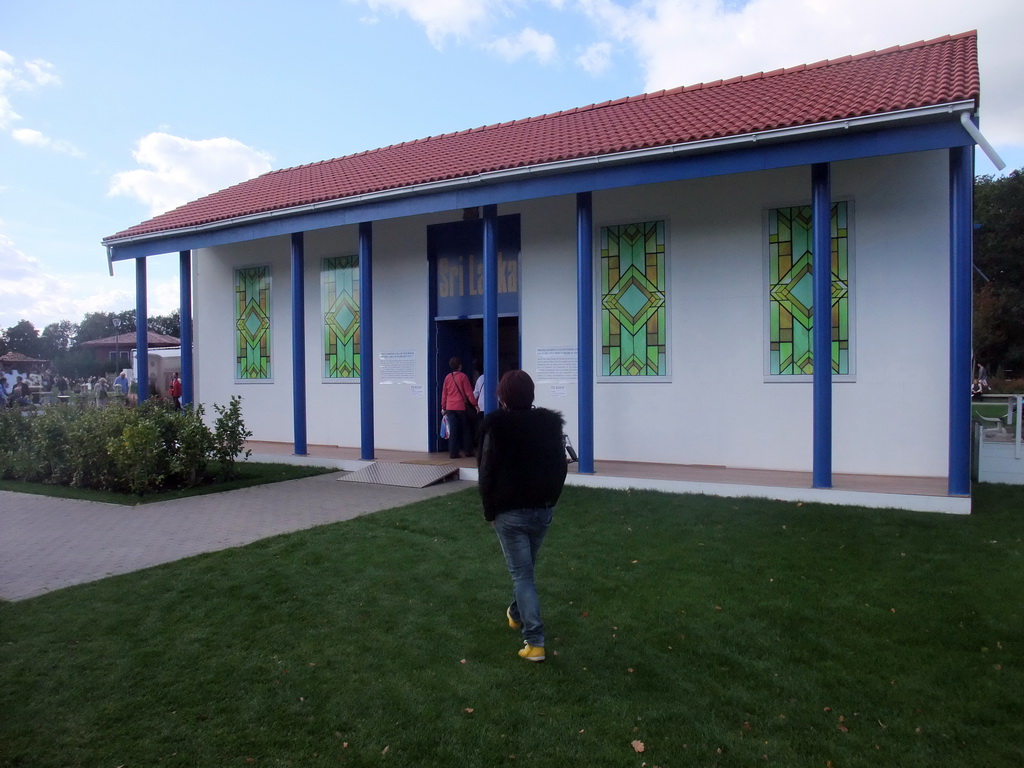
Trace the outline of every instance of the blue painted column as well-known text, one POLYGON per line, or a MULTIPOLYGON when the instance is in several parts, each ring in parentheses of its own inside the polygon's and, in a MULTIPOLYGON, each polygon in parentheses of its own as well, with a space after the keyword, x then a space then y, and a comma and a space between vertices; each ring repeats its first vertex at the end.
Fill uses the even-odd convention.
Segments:
POLYGON ((307 455, 306 388, 305 365, 304 250, 304 237, 302 232, 291 234, 291 255, 292 367, 294 450, 295 455, 307 455))
POLYGON ((577 193, 577 316, 578 375, 578 412, 579 430, 577 452, 579 457, 578 472, 594 474, 594 361, 593 328, 594 306, 593 275, 593 229, 592 192, 577 193))
POLYGON ((374 372, 373 333, 372 222, 361 222, 359 226, 359 316, 360 394, 361 449, 361 460, 372 461, 375 455, 374 411, 374 372))
POLYGON ((832 289, 830 169, 828 163, 812 164, 813 319, 813 488, 832 488, 832 289))
POLYGON ((972 370, 971 356, 972 344, 972 236, 973 208, 973 146, 951 148, 949 160, 950 217, 950 336, 948 493, 952 495, 970 495, 971 416, 970 409, 972 370))
POLYGON ((148 320, 147 297, 147 269, 146 258, 136 258, 136 333, 137 387, 138 401, 143 403, 148 397, 149 380, 148 371, 148 320))
POLYGON ((194 402, 194 359, 192 323, 191 262, 191 251, 185 250, 179 253, 180 338, 181 350, 181 357, 182 405, 186 406, 194 402))
POLYGON ((498 371, 499 345, 497 299, 498 273, 496 243, 497 205, 484 205, 483 210, 483 343, 484 350, 483 371, 485 386, 490 395, 484 394, 488 410, 494 411, 497 407, 496 398, 493 394, 498 384, 498 371))

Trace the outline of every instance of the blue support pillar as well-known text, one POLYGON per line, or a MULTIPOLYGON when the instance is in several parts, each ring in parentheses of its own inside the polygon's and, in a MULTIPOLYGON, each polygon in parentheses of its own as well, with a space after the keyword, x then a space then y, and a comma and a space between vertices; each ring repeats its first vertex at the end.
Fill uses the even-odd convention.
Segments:
POLYGON ((375 455, 373 374, 374 370, 373 341, 373 329, 372 226, 372 222, 361 222, 359 226, 359 326, 360 391, 361 459, 368 461, 373 460, 375 455))
POLYGON ((827 163, 812 165, 813 318, 813 488, 832 488, 832 298, 831 211, 830 168, 827 163))
POLYGON ((971 353, 972 347, 972 229, 973 215, 973 146, 951 148, 949 160, 950 217, 950 336, 948 493, 952 495, 970 495, 971 416, 970 406, 972 371, 971 353))
POLYGON ((307 455, 306 388, 305 364, 304 255, 304 237, 302 232, 291 234, 291 268, 292 370, 294 451, 295 455, 307 455))
MULTIPOLYGON (((483 210, 483 342, 484 351, 483 371, 485 386, 490 393, 494 393, 498 383, 498 374, 499 344, 497 301, 498 272, 496 242, 497 205, 484 205, 483 210)), ((497 406, 495 395, 485 393, 484 397, 488 410, 495 410, 497 406)))
POLYGON ((147 294, 147 266, 145 258, 137 258, 136 263, 136 341, 137 395, 140 403, 148 398, 149 383, 148 368, 148 323, 147 294))
POLYGON ((577 321, 578 369, 578 412, 579 430, 577 451, 579 457, 578 472, 594 474, 594 385, 593 328, 594 306, 593 275, 593 229, 592 192, 577 193, 577 321))
POLYGON ((181 357, 182 405, 186 406, 194 402, 194 359, 192 323, 191 262, 191 251, 185 250, 179 253, 180 338, 181 348, 181 357))

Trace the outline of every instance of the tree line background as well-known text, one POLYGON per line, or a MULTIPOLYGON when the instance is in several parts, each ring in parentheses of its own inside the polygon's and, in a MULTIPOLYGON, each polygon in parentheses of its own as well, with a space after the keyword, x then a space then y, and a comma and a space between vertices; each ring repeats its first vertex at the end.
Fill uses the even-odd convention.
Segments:
MULTIPOLYGON (((111 337, 120 334, 136 334, 136 311, 132 309, 116 313, 102 312, 87 313, 79 324, 66 319, 47 325, 40 332, 30 320, 24 320, 0 332, 0 355, 12 350, 32 358, 48 360, 55 372, 74 379, 105 374, 112 364, 97 362, 92 351, 78 346, 84 342, 111 337), (120 319, 120 326, 116 329, 113 323, 114 318, 120 319)), ((152 316, 147 319, 148 331, 180 338, 180 312, 176 310, 168 315, 152 316)))
MULTIPOLYGON (((976 179, 974 191, 974 320, 973 339, 975 360, 985 366, 997 378, 1024 378, 1024 171, 1023 167, 1003 177, 982 176, 976 179)), ((15 351, 35 358, 51 360, 56 370, 68 377, 99 375, 104 365, 95 363, 88 351, 76 348, 81 342, 114 336, 113 317, 121 318, 120 333, 134 333, 136 328, 136 310, 128 310, 118 313, 88 312, 78 324, 65 319, 48 325, 39 332, 29 320, 24 320, 0 333, 0 354, 15 351)), ((169 315, 149 317, 148 330, 180 338, 180 313, 175 311, 169 315)))
POLYGON ((973 336, 975 360, 999 378, 1024 379, 1024 167, 1000 178, 985 176, 977 178, 974 190, 974 315, 973 336))

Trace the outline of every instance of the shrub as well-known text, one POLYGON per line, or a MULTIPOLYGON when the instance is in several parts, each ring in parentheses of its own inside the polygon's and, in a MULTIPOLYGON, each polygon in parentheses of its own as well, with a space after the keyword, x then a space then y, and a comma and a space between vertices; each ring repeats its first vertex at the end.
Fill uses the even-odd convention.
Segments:
POLYGON ((23 412, 17 408, 0 409, 0 479, 26 479, 33 475, 34 456, 27 450, 31 443, 31 420, 24 417, 23 412))
POLYGON ((989 382, 991 389, 990 394, 1020 394, 1024 393, 1024 379, 1016 379, 990 378, 989 382))
POLYGON ((219 463, 221 476, 225 478, 233 477, 236 471, 235 464, 237 457, 241 454, 245 460, 251 455, 251 450, 245 450, 243 454, 244 444, 247 438, 251 437, 252 432, 245 428, 241 413, 241 398, 233 395, 228 406, 213 405, 219 416, 215 419, 213 456, 219 463))
POLYGON ((199 405, 188 406, 177 416, 178 422, 177 441, 171 462, 173 476, 181 487, 191 487, 200 483, 206 476, 208 465, 216 446, 214 435, 206 425, 203 418, 205 412, 203 406, 199 405))
POLYGON ((121 435, 134 416, 132 411, 123 407, 97 408, 83 406, 78 408, 79 414, 69 430, 69 439, 74 448, 70 453, 70 462, 73 468, 70 485, 77 487, 113 490, 120 486, 118 471, 109 449, 110 442, 121 435))
POLYGON ((108 441, 108 449, 117 471, 117 481, 122 487, 112 489, 130 492, 140 495, 161 487, 169 460, 159 426, 154 420, 141 418, 127 425, 121 435, 108 441))
POLYGON ((39 410, 0 409, 0 478, 142 494, 152 491, 192 487, 211 480, 209 468, 216 461, 219 476, 233 477, 238 457, 248 458, 251 452, 244 449, 245 440, 252 435, 243 424, 239 397, 233 397, 229 406, 214 406, 218 414, 213 430, 205 424, 201 404, 176 413, 168 401, 147 401, 135 409, 111 400, 106 407, 95 407, 87 401, 47 407, 39 410))

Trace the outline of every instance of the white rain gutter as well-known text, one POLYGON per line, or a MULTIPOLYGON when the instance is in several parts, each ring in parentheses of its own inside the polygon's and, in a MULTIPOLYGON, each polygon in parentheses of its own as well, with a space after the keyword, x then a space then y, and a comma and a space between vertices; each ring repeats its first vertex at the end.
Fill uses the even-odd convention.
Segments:
POLYGON ((967 112, 960 113, 960 122, 975 142, 983 151, 999 172, 1006 167, 1006 164, 997 152, 982 134, 972 120, 970 116, 967 112))
POLYGON ((256 222, 428 194, 440 191, 512 180, 533 175, 549 175, 607 165, 616 165, 643 160, 651 160, 724 149, 761 142, 775 142, 796 137, 841 132, 883 124, 920 122, 928 118, 959 113, 961 122, 976 142, 992 148, 969 119, 975 105, 972 99, 939 105, 826 122, 791 128, 769 130, 729 137, 711 139, 534 165, 528 167, 484 172, 457 179, 422 184, 236 217, 205 224, 102 241, 107 247, 110 262, 112 247, 188 234, 193 234, 249 224, 256 222))

